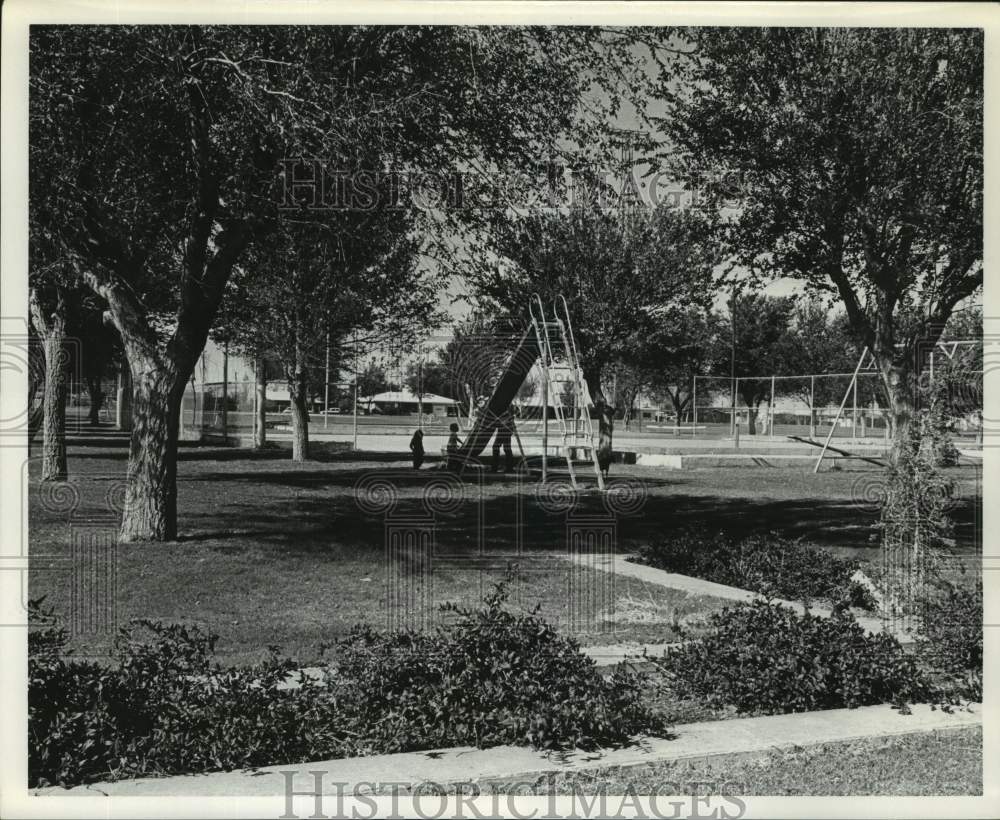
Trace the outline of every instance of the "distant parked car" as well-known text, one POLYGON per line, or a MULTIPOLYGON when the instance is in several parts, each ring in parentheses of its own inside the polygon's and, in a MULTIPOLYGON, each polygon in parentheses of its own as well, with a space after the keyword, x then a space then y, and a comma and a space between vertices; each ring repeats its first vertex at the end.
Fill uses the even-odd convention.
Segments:
POLYGON ((338 415, 342 413, 342 411, 339 407, 335 407, 327 410, 321 411, 320 415, 338 415))

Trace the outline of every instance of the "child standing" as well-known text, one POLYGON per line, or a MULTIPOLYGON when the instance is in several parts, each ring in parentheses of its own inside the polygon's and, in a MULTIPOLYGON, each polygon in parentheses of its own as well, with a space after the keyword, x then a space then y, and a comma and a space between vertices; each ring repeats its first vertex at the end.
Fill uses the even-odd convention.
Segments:
POLYGON ((413 466, 414 470, 419 470, 423 462, 425 453, 423 443, 423 431, 419 428, 412 436, 409 446, 412 454, 413 466))
POLYGON ((447 466, 449 470, 457 470, 458 466, 457 454, 460 446, 458 435, 459 428, 457 423, 450 423, 450 435, 446 446, 447 458, 447 466))

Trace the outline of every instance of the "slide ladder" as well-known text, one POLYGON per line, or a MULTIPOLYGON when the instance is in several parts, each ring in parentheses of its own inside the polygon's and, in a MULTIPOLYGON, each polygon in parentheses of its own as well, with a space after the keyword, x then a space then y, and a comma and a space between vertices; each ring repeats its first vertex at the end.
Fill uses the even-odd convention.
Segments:
POLYGON ((559 294, 554 304, 554 311, 562 332, 566 357, 573 374, 575 395, 573 425, 574 445, 580 437, 589 445, 592 463, 599 488, 604 491, 604 482, 597 456, 597 449, 592 421, 589 409, 592 403, 577 350, 567 303, 563 295, 559 294), (559 317, 558 310, 561 302, 564 319, 559 317))
MULTIPOLYGON (((532 322, 542 361, 542 376, 548 398, 553 407, 556 422, 562 441, 562 454, 566 461, 573 488, 579 487, 573 460, 574 452, 581 443, 589 447, 598 486, 603 491, 604 483, 598 462, 592 422, 589 411, 590 398, 580 365, 566 299, 560 294, 553 304, 553 320, 547 320, 540 297, 535 294, 530 305, 532 322), (573 385, 574 406, 571 419, 567 419, 567 414, 562 402, 562 391, 553 391, 552 384, 569 383, 573 385), (552 377, 553 372, 566 373, 565 377, 552 377), (559 354, 564 357, 560 367, 559 354), (554 350, 553 335, 557 342, 554 350)), ((547 415, 549 407, 543 406, 543 413, 547 415)))

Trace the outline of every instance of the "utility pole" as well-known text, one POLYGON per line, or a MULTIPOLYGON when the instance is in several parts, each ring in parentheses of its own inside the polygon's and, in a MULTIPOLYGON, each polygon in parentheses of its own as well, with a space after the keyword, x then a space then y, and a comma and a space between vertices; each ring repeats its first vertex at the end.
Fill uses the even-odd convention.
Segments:
POLYGON ((353 411, 353 449, 357 451, 358 443, 358 385, 359 381, 358 368, 358 349, 357 330, 354 334, 354 388, 353 411))
POLYGON ((418 425, 419 429, 423 430, 423 410, 422 406, 423 386, 423 379, 422 375, 423 363, 422 352, 421 357, 418 361, 418 425))
POLYGON ((325 430, 328 427, 329 417, 329 398, 330 376, 330 336, 329 331, 327 329, 325 347, 325 379, 324 402, 324 421, 323 426, 325 430))
POLYGON ((852 414, 853 418, 852 425, 852 441, 856 442, 857 438, 858 416, 857 393, 857 376, 855 376, 853 384, 853 410, 852 414))
POLYGON ((261 449, 266 442, 266 364, 264 356, 260 353, 255 360, 255 386, 254 393, 255 397, 254 434, 254 446, 261 449))
POLYGON ((692 382, 692 392, 691 397, 692 411, 691 415, 692 419, 692 438, 696 437, 697 421, 697 375, 694 375, 692 382))
POLYGON ((815 375, 810 375, 810 400, 809 404, 810 416, 810 439, 815 439, 816 435, 815 412, 815 375))
POLYGON ((542 460, 541 462, 542 468, 541 480, 544 485, 547 479, 547 458, 548 436, 548 411, 549 389, 547 354, 547 350, 543 346, 542 355, 542 430, 542 460))
POLYGON ((775 378, 772 374, 771 381, 771 390, 769 404, 769 437, 773 439, 774 435, 774 420, 775 410, 774 406, 775 402, 775 378))
MULTIPOLYGON (((737 376, 733 381, 733 412, 732 416, 733 422, 733 432, 737 448, 739 446, 740 424, 740 420, 737 416, 737 408, 735 396, 738 389, 739 379, 737 376)), ((748 410, 748 421, 749 419, 749 408, 748 410)))
POLYGON ((223 385, 222 408, 222 424, 224 443, 228 443, 228 340, 224 342, 223 355, 223 385))
POLYGON ((735 361, 736 345, 736 299, 737 295, 735 282, 734 281, 731 304, 731 378, 732 400, 731 429, 731 435, 736 436, 736 408, 737 404, 736 395, 735 361))

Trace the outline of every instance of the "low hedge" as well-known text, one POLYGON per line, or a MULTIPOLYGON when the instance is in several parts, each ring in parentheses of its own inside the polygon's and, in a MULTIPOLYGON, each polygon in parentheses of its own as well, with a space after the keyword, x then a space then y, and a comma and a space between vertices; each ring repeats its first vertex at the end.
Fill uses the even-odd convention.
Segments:
POLYGON ((111 666, 64 656, 67 634, 51 622, 51 614, 35 610, 35 626, 29 633, 29 781, 32 786, 62 785, 145 776, 203 772, 356 754, 358 747, 342 706, 329 688, 312 683, 295 692, 278 689, 292 670, 292 663, 274 653, 263 664, 231 669, 221 667, 211 660, 216 638, 197 629, 139 619, 120 634, 111 666))
POLYGON ((885 634, 868 635, 846 610, 835 610, 833 617, 826 618, 810 614, 800 615, 786 606, 761 600, 732 607, 710 616, 710 630, 704 637, 674 649, 658 662, 673 691, 682 698, 697 698, 716 709, 733 708, 742 713, 772 714, 923 700, 933 696, 930 686, 914 657, 906 653, 895 638, 885 634))
POLYGON ((359 627, 338 645, 338 670, 292 691, 281 687, 294 665, 273 651, 268 661, 251 667, 223 668, 212 659, 216 637, 184 626, 140 620, 121 633, 111 667, 65 656, 66 633, 36 601, 32 608, 33 626, 29 633, 29 777, 32 786, 79 783, 128 777, 202 772, 370 754, 465 745, 517 744, 549 749, 612 745, 639 733, 661 733, 663 721, 642 704, 643 677, 618 671, 606 680, 574 640, 559 635, 536 614, 514 615, 505 609, 506 583, 497 586, 479 610, 450 608, 457 618, 431 633, 383 632, 359 627))
POLYGON ((843 603, 870 611, 877 611, 878 604, 866 587, 850 579, 862 562, 837 557, 823 550, 773 532, 749 535, 738 539, 724 532, 692 527, 674 532, 669 538, 644 546, 637 556, 636 561, 658 568, 790 600, 805 601, 821 600, 833 604, 843 603))

